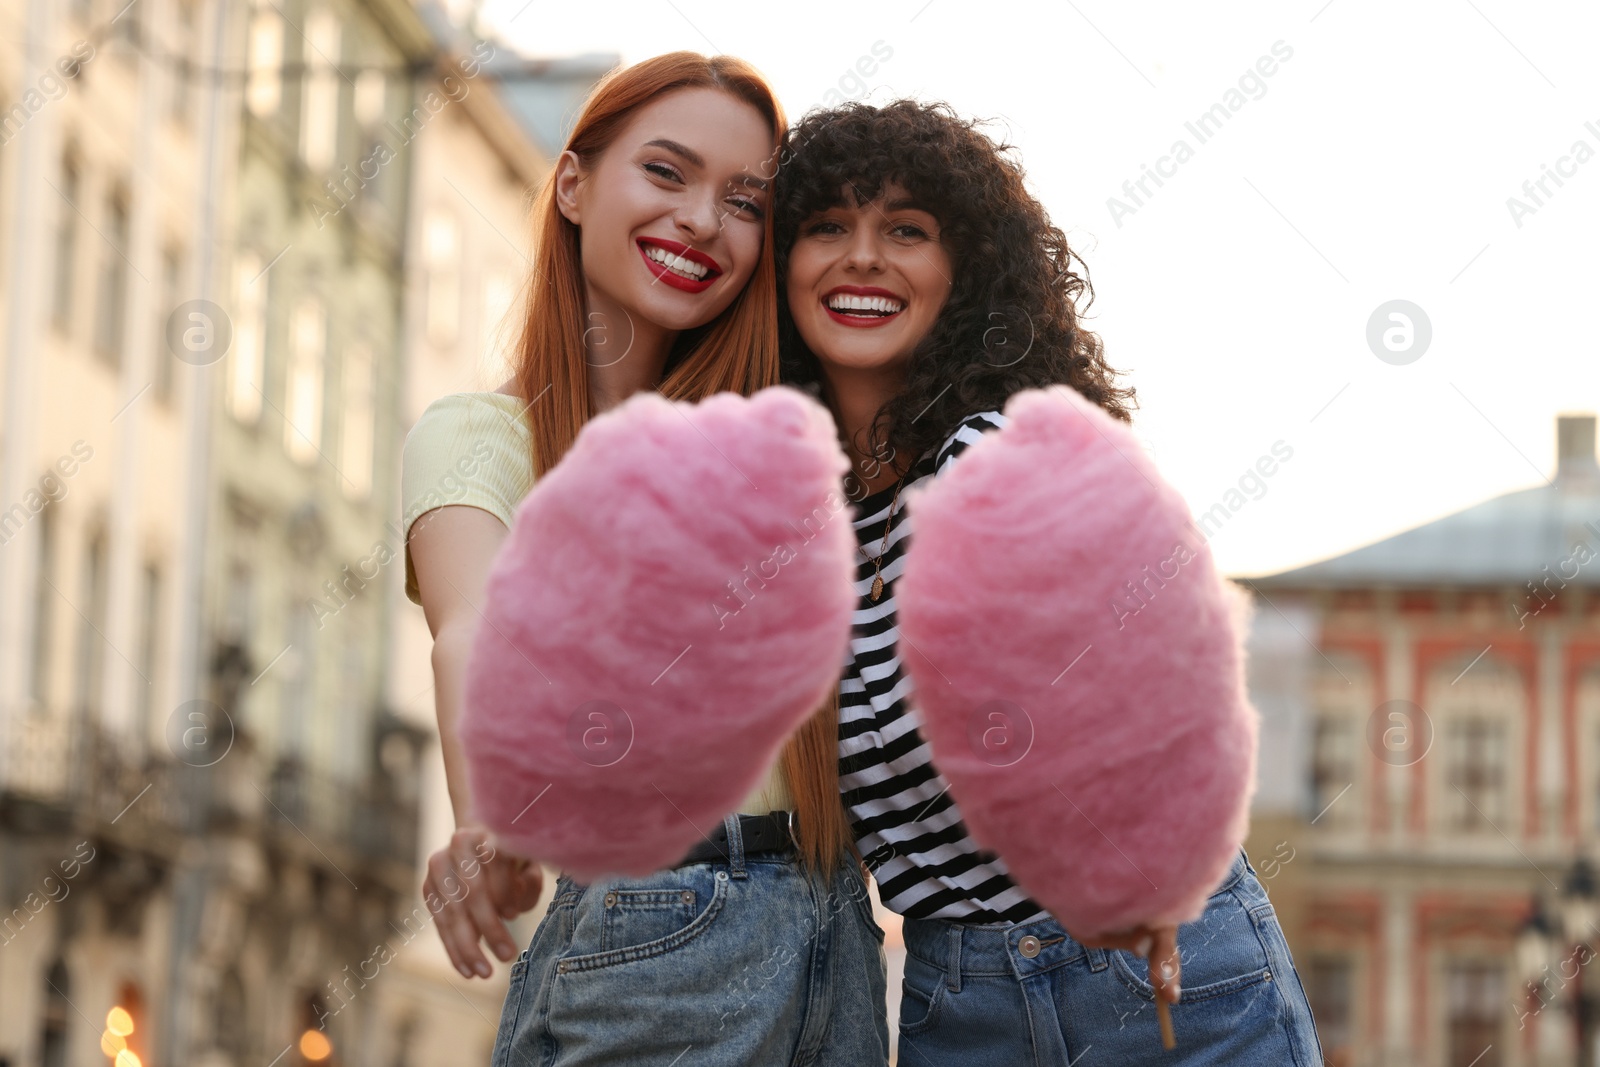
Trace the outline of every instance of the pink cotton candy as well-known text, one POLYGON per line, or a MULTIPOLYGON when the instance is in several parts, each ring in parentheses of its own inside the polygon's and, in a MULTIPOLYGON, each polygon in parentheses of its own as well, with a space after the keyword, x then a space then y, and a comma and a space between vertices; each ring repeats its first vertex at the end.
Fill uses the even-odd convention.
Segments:
POLYGON ((946 474, 907 498, 916 531, 897 590, 902 657, 914 682, 925 737, 976 841, 999 854, 1021 887, 1077 937, 1090 937, 1140 924, 1180 923, 1198 919, 1245 838, 1254 779, 1258 716, 1248 702, 1243 671, 1244 596, 1218 572, 1183 499, 1161 477, 1127 427, 1069 388, 1059 386, 1016 394, 1006 405, 1007 427, 970 446, 946 474))
POLYGON ((492 566, 470 665, 460 733, 469 771, 475 813, 508 847, 587 880, 610 874, 638 875, 673 865, 759 784, 792 734, 836 686, 850 631, 854 542, 841 480, 848 467, 828 411, 799 391, 775 386, 748 398, 722 392, 695 406, 642 392, 587 423, 568 454, 534 486, 492 566))

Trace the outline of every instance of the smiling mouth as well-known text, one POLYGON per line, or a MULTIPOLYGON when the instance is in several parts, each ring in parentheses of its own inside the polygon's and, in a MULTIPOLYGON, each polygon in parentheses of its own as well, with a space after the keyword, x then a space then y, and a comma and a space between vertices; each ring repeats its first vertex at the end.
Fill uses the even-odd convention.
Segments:
POLYGON ((659 280, 675 288, 697 293, 708 287, 723 273, 711 258, 682 244, 659 239, 639 238, 637 246, 647 265, 659 280))
POLYGON ((906 307, 905 301, 884 290, 852 291, 837 288, 822 297, 822 303, 831 318, 843 324, 854 326, 875 326, 883 324, 899 315, 906 307))

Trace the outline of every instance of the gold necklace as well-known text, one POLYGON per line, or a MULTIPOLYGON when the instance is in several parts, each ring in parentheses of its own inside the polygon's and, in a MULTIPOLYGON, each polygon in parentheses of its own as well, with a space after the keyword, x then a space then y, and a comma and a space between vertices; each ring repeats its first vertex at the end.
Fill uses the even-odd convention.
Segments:
POLYGON ((883 592, 884 584, 881 574, 881 561, 886 552, 889 536, 895 516, 894 511, 900 489, 904 482, 906 475, 902 475, 897 482, 895 492, 892 498, 886 525, 884 538, 879 555, 871 560, 874 565, 874 577, 870 593, 870 600, 875 603, 879 600, 883 592))

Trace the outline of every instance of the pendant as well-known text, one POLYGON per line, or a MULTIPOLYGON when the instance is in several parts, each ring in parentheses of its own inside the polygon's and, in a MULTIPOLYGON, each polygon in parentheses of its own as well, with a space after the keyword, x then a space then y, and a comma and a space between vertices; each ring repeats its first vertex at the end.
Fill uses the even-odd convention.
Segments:
POLYGON ((871 589, 870 598, 873 602, 877 602, 882 594, 884 584, 881 576, 875 576, 871 589))

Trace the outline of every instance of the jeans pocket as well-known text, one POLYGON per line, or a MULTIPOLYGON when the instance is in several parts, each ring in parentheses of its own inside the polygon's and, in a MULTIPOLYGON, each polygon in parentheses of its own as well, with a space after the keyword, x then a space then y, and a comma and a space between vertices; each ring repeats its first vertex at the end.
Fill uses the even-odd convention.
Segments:
POLYGON ((611 950, 641 945, 668 937, 689 925, 700 911, 700 895, 696 890, 674 886, 666 888, 615 888, 607 890, 602 899, 601 950, 611 950))
MULTIPOLYGON (((1181 1002, 1193 1002, 1234 993, 1272 979, 1271 962, 1258 929, 1258 909, 1249 907, 1238 889, 1238 879, 1230 876, 1223 889, 1211 895, 1201 918, 1178 927, 1177 942, 1180 962, 1181 1002)), ((1154 989, 1149 980, 1149 961, 1126 950, 1111 950, 1112 966, 1123 984, 1143 999, 1154 1000, 1154 989)))
POLYGON ((727 869, 712 870, 707 863, 660 872, 642 879, 605 881, 588 887, 579 903, 571 946, 573 952, 559 959, 555 969, 562 974, 613 966, 667 954, 689 943, 709 929, 726 904, 730 880, 727 869))
POLYGON ((909 953, 905 958, 899 1018, 899 1030, 903 1036, 915 1036, 927 1033, 936 1025, 947 989, 944 971, 909 953))

